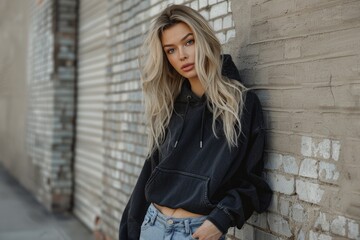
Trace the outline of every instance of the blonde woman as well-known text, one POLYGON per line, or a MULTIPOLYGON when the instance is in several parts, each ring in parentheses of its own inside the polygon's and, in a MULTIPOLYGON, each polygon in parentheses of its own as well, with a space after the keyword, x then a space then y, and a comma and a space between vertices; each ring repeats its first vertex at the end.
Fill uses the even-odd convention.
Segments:
POLYGON ((269 187, 261 177, 263 169, 263 151, 265 136, 261 105, 256 95, 240 84, 238 72, 229 55, 221 56, 221 46, 213 31, 202 16, 189 7, 178 5, 170 5, 154 21, 144 45, 144 54, 142 58, 142 83, 145 100, 145 112, 149 128, 149 152, 136 186, 124 211, 120 225, 119 240, 138 239, 151 240, 170 239, 174 240, 189 239, 212 240, 224 239, 229 228, 233 226, 241 227, 254 211, 263 212, 269 205, 272 193, 269 187))

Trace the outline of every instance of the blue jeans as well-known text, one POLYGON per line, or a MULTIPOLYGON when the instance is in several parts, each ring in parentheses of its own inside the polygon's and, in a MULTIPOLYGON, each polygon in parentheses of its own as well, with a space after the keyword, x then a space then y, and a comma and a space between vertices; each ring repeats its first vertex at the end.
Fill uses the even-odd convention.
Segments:
MULTIPOLYGON (((167 216, 163 214, 152 204, 150 204, 141 227, 140 240, 188 240, 195 239, 191 236, 196 230, 206 220, 207 216, 187 218, 175 218, 167 216)), ((225 240, 225 234, 219 239, 221 240, 225 240)))

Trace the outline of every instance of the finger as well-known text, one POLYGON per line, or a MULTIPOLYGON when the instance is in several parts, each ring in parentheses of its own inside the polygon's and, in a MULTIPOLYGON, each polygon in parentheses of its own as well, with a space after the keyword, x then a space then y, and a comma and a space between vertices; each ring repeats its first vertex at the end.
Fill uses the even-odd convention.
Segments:
POLYGON ((193 234, 192 237, 194 239, 199 239, 199 237, 197 235, 193 234))

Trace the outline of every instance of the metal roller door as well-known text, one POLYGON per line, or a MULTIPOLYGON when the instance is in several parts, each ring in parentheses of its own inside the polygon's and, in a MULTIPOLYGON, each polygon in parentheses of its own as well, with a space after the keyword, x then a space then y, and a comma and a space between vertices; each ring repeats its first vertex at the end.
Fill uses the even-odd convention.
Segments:
POLYGON ((91 229, 94 229, 94 223, 97 216, 100 216, 101 205, 103 163, 103 113, 106 87, 105 80, 107 56, 106 49, 106 0, 81 0, 79 11, 79 29, 78 52, 78 66, 77 119, 76 126, 77 130, 74 169, 75 188, 74 191, 74 205, 73 212, 83 223, 91 229))

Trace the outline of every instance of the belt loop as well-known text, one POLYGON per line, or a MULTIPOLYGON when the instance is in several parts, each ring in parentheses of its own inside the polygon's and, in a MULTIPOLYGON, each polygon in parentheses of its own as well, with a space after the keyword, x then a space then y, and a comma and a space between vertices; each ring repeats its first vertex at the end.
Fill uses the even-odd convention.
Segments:
POLYGON ((189 221, 187 218, 185 221, 184 219, 185 230, 186 234, 189 234, 190 232, 190 226, 189 221))
POLYGON ((154 211, 154 215, 151 217, 150 222, 151 225, 154 225, 154 223, 157 217, 158 213, 158 211, 154 211))

